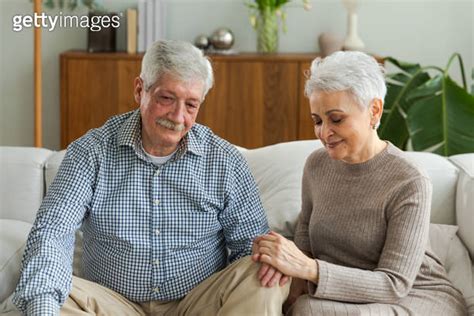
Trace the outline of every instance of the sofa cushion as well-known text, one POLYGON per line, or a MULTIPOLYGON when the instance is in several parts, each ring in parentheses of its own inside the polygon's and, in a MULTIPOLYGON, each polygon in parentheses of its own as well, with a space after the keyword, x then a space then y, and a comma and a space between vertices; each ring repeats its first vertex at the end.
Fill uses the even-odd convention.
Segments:
POLYGON ((44 165, 46 160, 53 152, 49 150, 40 148, 20 147, 0 147, 0 214, 0 218, 5 219, 14 219, 33 223, 43 197, 44 191, 44 165))
POLYGON ((271 229, 287 237, 293 237, 297 217, 300 211, 301 203, 301 182, 304 165, 307 157, 315 150, 322 147, 320 141, 311 140, 309 141, 303 141, 283 143, 255 149, 248 150, 241 152, 247 161, 258 186, 263 205, 267 215, 269 224, 271 229))
POLYGON ((474 154, 462 154, 450 157, 450 161, 458 167, 460 171, 457 187, 456 202, 457 209, 456 216, 459 227, 459 235, 468 249, 473 260, 474 258, 474 179, 474 154))
POLYGON ((0 219, 0 250, 1 248, 0 257, 0 302, 2 302, 12 293, 15 288, 19 278, 19 273, 21 261, 25 245, 29 232, 31 229, 32 225, 22 221, 6 219, 0 219))
POLYGON ((452 225, 434 224, 430 224, 429 235, 429 239, 431 248, 445 266, 450 245, 455 237, 458 230, 458 226, 452 225))
POLYGON ((456 199, 456 185, 458 178, 458 169, 445 157, 430 153, 420 152, 406 152, 409 159, 426 171, 433 185, 432 205, 431 214, 431 223, 448 224, 452 225, 456 224, 456 211, 455 207, 456 199))
POLYGON ((474 285, 472 282, 472 272, 471 268, 472 264, 467 250, 456 233, 458 232, 458 226, 450 225, 430 224, 429 239, 431 248, 441 261, 447 272, 448 277, 455 287, 461 291, 466 299, 466 301, 474 299, 474 285))

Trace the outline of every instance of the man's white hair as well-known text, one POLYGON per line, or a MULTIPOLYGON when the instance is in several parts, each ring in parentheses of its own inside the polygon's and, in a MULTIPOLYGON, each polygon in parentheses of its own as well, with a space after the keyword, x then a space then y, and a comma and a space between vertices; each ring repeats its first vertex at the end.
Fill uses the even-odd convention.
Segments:
POLYGON ((349 91, 362 108, 368 108, 371 101, 375 98, 381 99, 383 103, 387 90, 384 77, 384 69, 373 57, 361 52, 355 51, 338 51, 323 59, 319 58, 313 60, 308 78, 305 85, 305 95, 309 98, 312 93, 316 91, 332 92, 343 91, 349 91))
POLYGON ((140 76, 144 83, 145 90, 148 91, 152 85, 166 73, 170 74, 180 80, 187 82, 198 80, 204 83, 203 99, 213 85, 214 80, 212 67, 208 58, 203 55, 202 51, 197 48, 188 42, 171 40, 161 40, 154 43, 147 50, 143 58, 141 68, 141 72, 140 76))

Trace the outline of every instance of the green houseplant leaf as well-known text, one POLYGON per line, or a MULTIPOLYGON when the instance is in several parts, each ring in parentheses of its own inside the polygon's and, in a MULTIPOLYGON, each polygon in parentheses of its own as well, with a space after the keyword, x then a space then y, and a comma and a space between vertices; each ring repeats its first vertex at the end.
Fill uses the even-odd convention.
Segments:
POLYGON ((452 55, 445 70, 434 66, 420 67, 415 64, 400 62, 392 58, 385 59, 403 71, 399 73, 387 75, 387 94, 380 132, 381 138, 389 140, 402 149, 406 149, 409 142, 414 150, 434 152, 446 156, 462 153, 474 152, 474 98, 467 90, 462 60, 458 53, 452 55), (459 59, 463 83, 463 87, 460 86, 449 77, 448 72, 450 66, 455 57, 459 59), (437 74, 430 78, 428 71, 434 70, 437 74))
POLYGON ((462 153, 474 152, 474 96, 470 95, 467 91, 454 82, 448 75, 434 79, 431 85, 424 85, 413 91, 413 95, 421 95, 431 93, 431 96, 418 98, 408 112, 407 121, 411 135, 412 145, 414 150, 424 151, 426 150, 446 156, 462 153), (432 93, 435 87, 439 89, 432 93))
POLYGON ((387 76, 387 94, 385 99, 384 114, 382 117, 379 133, 382 139, 386 139, 390 141, 399 148, 405 148, 409 138, 408 126, 406 124, 406 113, 411 104, 406 100, 408 93, 419 85, 429 80, 429 76, 426 74, 420 75, 421 67, 419 64, 412 64, 398 61, 393 58, 389 57, 384 60, 391 63, 403 72, 387 76))

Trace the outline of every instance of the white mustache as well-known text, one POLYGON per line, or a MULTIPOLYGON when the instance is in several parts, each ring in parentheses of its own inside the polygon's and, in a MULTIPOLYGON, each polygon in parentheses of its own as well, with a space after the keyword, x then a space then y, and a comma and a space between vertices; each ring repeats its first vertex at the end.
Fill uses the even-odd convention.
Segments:
POLYGON ((162 118, 157 118, 155 121, 155 123, 160 125, 166 128, 179 132, 184 130, 185 128, 184 124, 177 124, 169 120, 162 118))

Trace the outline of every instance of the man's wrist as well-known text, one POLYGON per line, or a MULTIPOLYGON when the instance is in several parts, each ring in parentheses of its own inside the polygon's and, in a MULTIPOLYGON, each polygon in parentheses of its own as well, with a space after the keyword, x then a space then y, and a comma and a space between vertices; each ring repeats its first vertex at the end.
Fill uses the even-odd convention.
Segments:
POLYGON ((51 295, 42 295, 32 300, 27 303, 26 315, 59 315, 60 306, 56 299, 51 295))

